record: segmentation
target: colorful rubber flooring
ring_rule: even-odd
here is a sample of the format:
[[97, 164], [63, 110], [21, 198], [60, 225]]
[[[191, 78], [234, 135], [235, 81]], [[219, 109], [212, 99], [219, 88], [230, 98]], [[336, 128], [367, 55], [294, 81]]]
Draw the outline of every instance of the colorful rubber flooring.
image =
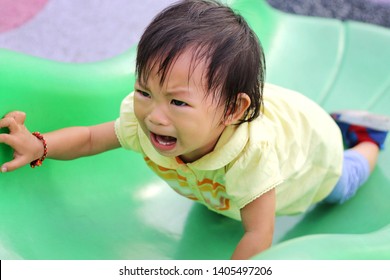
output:
[[[112, 57], [124, 52], [137, 42], [144, 28], [158, 11], [176, 0], [109, 0], [17, 0], [0, 0], [0, 47], [54, 60], [70, 62], [83, 62], [96, 61]], [[271, 5], [277, 8], [288, 12], [300, 14], [363, 21], [386, 26], [390, 26], [390, 0], [293, 0], [289, 1], [273, 0], [267, 0]]]

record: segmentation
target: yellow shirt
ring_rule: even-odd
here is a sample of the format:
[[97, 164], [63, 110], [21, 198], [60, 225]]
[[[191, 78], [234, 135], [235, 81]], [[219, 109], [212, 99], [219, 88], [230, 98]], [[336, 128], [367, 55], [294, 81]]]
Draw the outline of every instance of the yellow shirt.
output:
[[156, 151], [138, 124], [133, 111], [133, 93], [126, 97], [122, 102], [120, 115], [115, 124], [115, 130], [120, 143], [125, 149], [129, 149], [142, 153], [148, 166], [177, 192], [182, 195], [206, 205], [209, 209], [234, 219], [240, 220], [240, 209], [272, 188], [276, 188], [276, 214], [281, 215], [300, 213], [327, 196], [336, 184], [341, 172], [343, 153], [342, 137], [339, 129], [330, 116], [315, 103], [299, 93], [266, 83], [264, 90], [264, 110], [262, 115], [252, 122], [226, 128], [213, 151], [193, 163], [184, 164], [179, 158], [170, 158], [162, 156]]

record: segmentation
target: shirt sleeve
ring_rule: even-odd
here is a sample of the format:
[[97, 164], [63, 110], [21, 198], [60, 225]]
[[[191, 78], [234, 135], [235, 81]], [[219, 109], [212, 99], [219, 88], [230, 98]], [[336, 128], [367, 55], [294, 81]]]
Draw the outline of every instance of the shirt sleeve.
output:
[[281, 170], [277, 154], [272, 144], [268, 143], [259, 143], [245, 149], [241, 155], [232, 165], [226, 174], [226, 185], [227, 191], [238, 208], [241, 209], [248, 204], [265, 193], [274, 188], [283, 182], [283, 178], [281, 174]]
[[126, 149], [131, 150], [138, 152], [141, 152], [141, 148], [138, 135], [139, 125], [135, 115], [134, 110], [133, 93], [131, 93], [126, 97], [125, 97], [121, 104], [120, 111], [120, 115], [115, 122], [115, 132], [118, 139], [122, 147]]

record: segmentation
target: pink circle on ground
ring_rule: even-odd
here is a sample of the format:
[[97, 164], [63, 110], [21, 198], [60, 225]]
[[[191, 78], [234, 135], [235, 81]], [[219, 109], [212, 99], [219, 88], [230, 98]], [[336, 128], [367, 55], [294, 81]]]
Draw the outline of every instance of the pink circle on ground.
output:
[[44, 7], [48, 0], [0, 0], [0, 33], [13, 29], [22, 25], [33, 17]]

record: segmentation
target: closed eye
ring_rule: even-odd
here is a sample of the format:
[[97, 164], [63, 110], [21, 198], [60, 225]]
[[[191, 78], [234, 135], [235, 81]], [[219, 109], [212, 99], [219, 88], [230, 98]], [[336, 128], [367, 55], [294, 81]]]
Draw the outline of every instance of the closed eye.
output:
[[182, 107], [183, 106], [187, 106], [188, 104], [182, 101], [181, 101], [174, 99], [171, 101], [171, 105], [172, 104], [176, 106]]
[[149, 98], [150, 98], [150, 94], [146, 92], [140, 90], [136, 90], [136, 93], [144, 97]]

